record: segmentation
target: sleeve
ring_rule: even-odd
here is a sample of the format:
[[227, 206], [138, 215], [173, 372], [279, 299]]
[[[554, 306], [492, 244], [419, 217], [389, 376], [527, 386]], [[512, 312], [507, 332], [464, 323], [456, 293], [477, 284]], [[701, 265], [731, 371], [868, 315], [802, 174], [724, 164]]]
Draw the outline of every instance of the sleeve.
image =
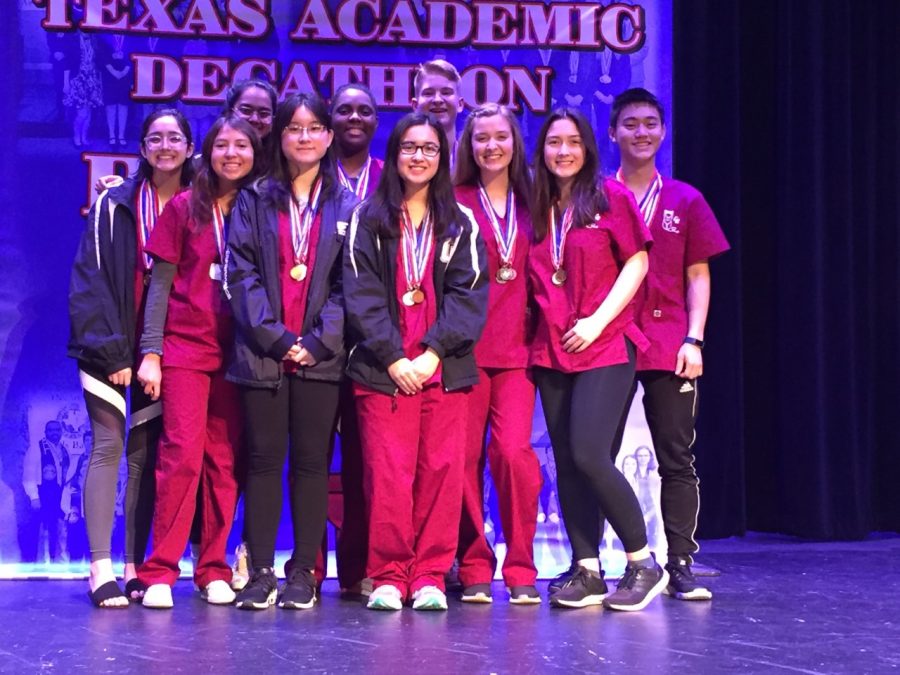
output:
[[303, 346], [309, 351], [318, 362], [328, 359], [340, 352], [344, 345], [345, 327], [345, 306], [343, 284], [343, 250], [346, 237], [340, 233], [346, 233], [347, 225], [357, 201], [355, 197], [349, 199], [349, 193], [345, 193], [340, 196], [335, 208], [336, 232], [340, 239], [340, 250], [334, 261], [329, 274], [329, 292], [327, 300], [313, 324], [310, 332], [302, 337]]
[[711, 208], [702, 195], [698, 192], [690, 204], [688, 210], [688, 235], [685, 250], [685, 267], [706, 259], [713, 258], [729, 250], [730, 246]]
[[261, 255], [256, 219], [258, 198], [245, 190], [240, 193], [232, 211], [225, 262], [225, 280], [224, 291], [230, 302], [237, 326], [257, 352], [281, 360], [298, 338], [281, 321], [277, 320], [261, 277], [259, 262]]
[[476, 221], [469, 211], [467, 215], [469, 224], [459, 236], [446, 268], [444, 279], [443, 297], [436, 321], [429, 329], [422, 341], [424, 345], [433, 349], [442, 359], [446, 354], [460, 356], [472, 351], [486, 323], [489, 287], [486, 273], [487, 263], [486, 249]]
[[121, 309], [120, 294], [129, 290], [116, 287], [116, 257], [112, 242], [113, 215], [108, 195], [105, 191], [97, 200], [88, 215], [87, 226], [82, 236], [71, 273], [68, 303], [70, 326], [69, 355], [94, 367], [108, 375], [133, 365], [132, 345], [134, 326], [127, 326]]
[[405, 356], [401, 335], [390, 314], [387, 292], [379, 269], [377, 236], [371, 227], [359, 221], [359, 209], [351, 217], [348, 240], [345, 245], [343, 272], [343, 284], [348, 326], [359, 339], [359, 345], [371, 353], [385, 368]]
[[651, 233], [644, 221], [633, 195], [624, 188], [613, 191], [608, 191], [610, 206], [609, 216], [600, 218], [606, 221], [612, 247], [619, 263], [623, 264], [634, 255], [640, 252], [649, 250], [653, 241]]
[[145, 247], [145, 251], [156, 259], [161, 260], [177, 265], [181, 259], [184, 240], [189, 220], [189, 192], [185, 192], [169, 201], [164, 208], [156, 223]]
[[153, 267], [150, 284], [146, 297], [144, 317], [144, 327], [141, 335], [140, 350], [142, 354], [152, 353], [162, 355], [164, 330], [167, 313], [169, 296], [176, 270], [176, 265], [162, 260], [157, 260]]

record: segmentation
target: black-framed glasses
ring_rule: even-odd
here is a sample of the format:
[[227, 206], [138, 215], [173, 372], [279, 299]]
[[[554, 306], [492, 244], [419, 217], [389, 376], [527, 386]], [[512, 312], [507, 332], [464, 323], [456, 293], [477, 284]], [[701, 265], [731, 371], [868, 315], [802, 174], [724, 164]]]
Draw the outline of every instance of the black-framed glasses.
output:
[[413, 156], [421, 149], [423, 156], [429, 158], [433, 158], [439, 155], [440, 151], [440, 144], [432, 143], [417, 144], [411, 141], [400, 142], [399, 150], [402, 155]]

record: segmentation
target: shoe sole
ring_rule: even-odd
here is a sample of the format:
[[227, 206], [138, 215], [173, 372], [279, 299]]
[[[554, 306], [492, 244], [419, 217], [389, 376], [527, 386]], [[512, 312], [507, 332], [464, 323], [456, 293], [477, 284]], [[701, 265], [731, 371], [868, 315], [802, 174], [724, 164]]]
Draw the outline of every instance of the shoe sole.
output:
[[446, 604], [434, 600], [430, 600], [418, 605], [413, 604], [413, 609], [419, 611], [445, 611], [448, 609]]
[[290, 602], [279, 602], [278, 605], [279, 608], [292, 610], [302, 610], [309, 609], [313, 608], [316, 603], [317, 598], [313, 597], [310, 601], [306, 603]]
[[555, 596], [550, 599], [551, 606], [566, 608], [582, 608], [592, 606], [598, 606], [603, 604], [603, 601], [606, 596], [601, 594], [602, 595], [590, 595], [578, 601], [567, 600], [563, 600], [556, 597]]
[[524, 605], [526, 606], [531, 605], [533, 606], [542, 604], [542, 599], [539, 597], [534, 598], [530, 597], [515, 597], [517, 598], [510, 597], [509, 603], [513, 605]]
[[669, 578], [669, 573], [663, 569], [663, 574], [659, 581], [651, 589], [641, 602], [633, 605], [617, 605], [604, 601], [604, 607], [612, 610], [621, 611], [641, 611], [668, 586]]
[[667, 586], [667, 588], [663, 591], [665, 595], [669, 596], [678, 600], [687, 601], [707, 601], [712, 600], [712, 592], [705, 588], [696, 589], [687, 593], [674, 590], [671, 586]]
[[478, 593], [474, 595], [463, 595], [461, 598], [461, 602], [472, 604], [489, 604], [493, 603], [493, 598], [490, 596], [483, 593]]
[[274, 605], [277, 597], [277, 590], [273, 590], [264, 602], [260, 602], [240, 601], [235, 603], [235, 605], [238, 609], [247, 610], [263, 610], [268, 609]]
[[398, 607], [381, 599], [376, 599], [367, 603], [367, 608], [372, 610], [381, 611], [397, 611], [402, 609], [402, 602]]

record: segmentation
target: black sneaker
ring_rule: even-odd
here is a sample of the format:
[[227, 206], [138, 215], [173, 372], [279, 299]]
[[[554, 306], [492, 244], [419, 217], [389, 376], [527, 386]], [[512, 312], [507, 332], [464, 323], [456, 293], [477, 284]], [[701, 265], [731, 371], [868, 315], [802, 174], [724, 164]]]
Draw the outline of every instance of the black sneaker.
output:
[[712, 599], [712, 592], [698, 581], [692, 571], [690, 559], [682, 557], [674, 557], [664, 567], [669, 574], [669, 583], [665, 590], [666, 594], [681, 600], [699, 600], [703, 601]]
[[263, 610], [272, 606], [275, 602], [277, 594], [277, 580], [273, 568], [266, 567], [255, 569], [248, 583], [237, 596], [235, 602], [236, 608], [250, 610]]
[[636, 565], [629, 562], [616, 591], [604, 599], [603, 604], [606, 608], [621, 611], [639, 611], [643, 609], [658, 595], [663, 591], [669, 580], [669, 575], [654, 559], [650, 559], [646, 562], [642, 561]]
[[548, 594], [554, 594], [564, 587], [569, 580], [578, 570], [579, 566], [573, 561], [568, 569], [552, 579], [548, 585]]
[[550, 604], [555, 607], [578, 608], [600, 605], [608, 591], [607, 586], [602, 574], [595, 572], [583, 567], [578, 568], [563, 587], [550, 597]]
[[490, 582], [489, 583], [473, 584], [465, 587], [462, 592], [461, 601], [466, 603], [487, 604], [492, 603], [492, 591]]
[[280, 594], [278, 601], [278, 607], [288, 609], [309, 609], [313, 607], [317, 598], [317, 584], [313, 572], [294, 566]]

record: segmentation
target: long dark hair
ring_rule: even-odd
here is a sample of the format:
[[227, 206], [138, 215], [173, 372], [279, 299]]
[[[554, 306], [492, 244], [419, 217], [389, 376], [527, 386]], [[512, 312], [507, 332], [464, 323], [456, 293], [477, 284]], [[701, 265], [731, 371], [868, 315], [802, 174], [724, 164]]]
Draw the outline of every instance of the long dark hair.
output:
[[440, 149], [438, 168], [429, 185], [428, 196], [428, 206], [435, 219], [435, 237], [439, 239], [457, 235], [467, 227], [467, 220], [458, 207], [453, 190], [449, 162], [450, 149], [446, 134], [432, 116], [414, 112], [406, 115], [395, 125], [388, 139], [386, 157], [378, 185], [375, 191], [361, 208], [360, 222], [364, 222], [381, 236], [394, 239], [400, 236], [400, 222], [405, 194], [405, 186], [398, 169], [401, 142], [407, 130], [417, 126], [427, 126], [435, 130], [439, 140]]
[[203, 140], [201, 156], [196, 165], [196, 172], [191, 193], [191, 213], [196, 223], [202, 227], [212, 220], [212, 206], [219, 188], [219, 179], [211, 164], [211, 156], [217, 136], [226, 126], [247, 136], [252, 146], [254, 154], [254, 167], [237, 188], [249, 184], [258, 174], [256, 158], [261, 154], [262, 148], [257, 132], [246, 120], [233, 115], [222, 115], [215, 121]]
[[[193, 146], [193, 137], [191, 128], [185, 116], [175, 108], [162, 108], [154, 111], [145, 118], [141, 128], [140, 142], [143, 149], [145, 138], [152, 124], [157, 120], [163, 117], [170, 116], [174, 118], [182, 134], [185, 138], [188, 147]], [[181, 170], [181, 184], [184, 188], [190, 184], [193, 177], [194, 169], [191, 156], [187, 155]], [[136, 175], [142, 180], [152, 180], [153, 168], [145, 157], [141, 154]]]
[[475, 122], [480, 119], [496, 116], [502, 116], [510, 126], [513, 142], [513, 154], [509, 169], [509, 182], [519, 202], [528, 207], [532, 196], [531, 181], [527, 165], [526, 154], [522, 133], [516, 117], [507, 107], [493, 103], [487, 103], [473, 110], [468, 116], [457, 145], [454, 181], [456, 185], [479, 186], [480, 170], [475, 160], [472, 148], [472, 142]]
[[584, 164], [574, 179], [571, 192], [570, 203], [574, 211], [574, 226], [580, 227], [594, 222], [594, 214], [606, 212], [609, 208], [608, 201], [601, 185], [600, 162], [595, 136], [588, 120], [579, 110], [569, 107], [563, 107], [555, 110], [548, 116], [541, 128], [535, 149], [534, 164], [534, 197], [532, 213], [535, 239], [540, 242], [547, 234], [550, 212], [560, 195], [556, 177], [549, 171], [544, 160], [544, 147], [549, 130], [553, 123], [561, 119], [569, 119], [574, 123], [581, 137], [584, 156]]
[[[321, 97], [314, 93], [298, 93], [290, 96], [280, 103], [276, 111], [271, 134], [274, 138], [273, 149], [269, 164], [269, 177], [262, 187], [262, 196], [283, 212], [287, 212], [292, 194], [292, 178], [288, 162], [281, 149], [281, 139], [285, 129], [290, 123], [297, 108], [305, 107], [328, 131], [332, 130], [331, 117], [327, 106]], [[330, 146], [320, 161], [319, 168], [319, 175], [322, 179], [321, 200], [329, 198], [336, 192], [338, 184], [335, 171], [335, 162], [333, 154], [333, 147]]]

